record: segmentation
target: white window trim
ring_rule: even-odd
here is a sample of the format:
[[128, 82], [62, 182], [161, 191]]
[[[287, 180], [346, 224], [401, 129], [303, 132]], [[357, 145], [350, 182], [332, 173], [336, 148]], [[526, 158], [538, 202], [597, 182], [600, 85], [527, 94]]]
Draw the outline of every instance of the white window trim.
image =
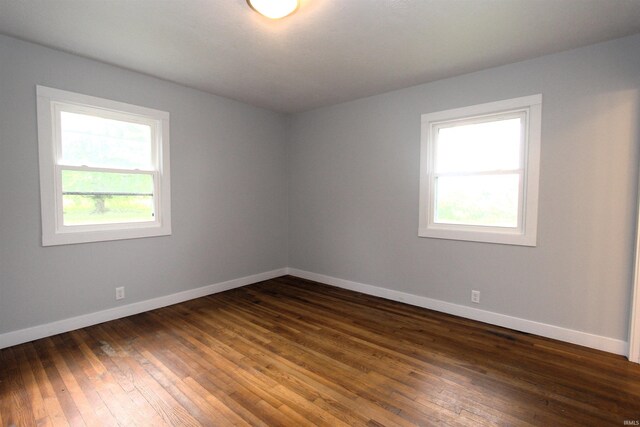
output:
[[[422, 237], [529, 246], [537, 246], [537, 220], [538, 204], [542, 94], [534, 95], [426, 114], [422, 114], [420, 174], [419, 228], [418, 235]], [[496, 117], [503, 115], [523, 114], [527, 117], [523, 138], [524, 149], [521, 166], [524, 170], [521, 176], [521, 184], [518, 219], [519, 225], [515, 228], [478, 226], [436, 223], [433, 219], [434, 185], [435, 180], [434, 167], [434, 136], [438, 126], [448, 122], [468, 119], [481, 121], [488, 116]]]
[[[170, 166], [170, 140], [169, 113], [163, 111], [37, 85], [36, 89], [37, 95], [37, 111], [42, 227], [42, 245], [46, 246], [127, 239], [171, 235]], [[60, 169], [69, 170], [97, 170], [108, 172], [152, 174], [154, 178], [154, 191], [155, 213], [154, 221], [91, 225], [63, 226]], [[152, 130], [152, 158], [155, 168], [151, 170], [140, 170], [120, 169], [59, 165], [60, 152], [59, 129], [60, 108], [65, 111], [86, 112], [106, 118], [133, 121], [150, 125]]]

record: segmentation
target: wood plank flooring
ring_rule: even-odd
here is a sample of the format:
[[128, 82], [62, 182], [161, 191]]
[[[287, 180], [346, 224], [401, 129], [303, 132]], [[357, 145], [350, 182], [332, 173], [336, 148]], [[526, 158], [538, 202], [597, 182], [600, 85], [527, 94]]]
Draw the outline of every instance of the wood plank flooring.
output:
[[177, 305], [0, 350], [0, 426], [73, 425], [104, 426], [224, 426], [228, 425], [255, 426], [409, 426], [418, 425], [605, 426], [640, 421], [640, 365], [632, 364], [623, 357], [521, 333], [287, 276]]

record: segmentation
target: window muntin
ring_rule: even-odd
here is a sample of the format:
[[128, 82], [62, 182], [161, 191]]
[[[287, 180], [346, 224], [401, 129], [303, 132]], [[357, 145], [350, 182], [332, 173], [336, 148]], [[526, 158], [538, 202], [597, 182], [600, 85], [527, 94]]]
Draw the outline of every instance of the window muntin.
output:
[[426, 237], [490, 242], [535, 246], [536, 237], [540, 115], [541, 95], [527, 97], [423, 115], [421, 170], [420, 221], [419, 236]]
[[170, 234], [169, 139], [168, 113], [94, 97], [38, 86], [38, 113], [43, 231], [43, 245], [49, 245], [154, 236]]

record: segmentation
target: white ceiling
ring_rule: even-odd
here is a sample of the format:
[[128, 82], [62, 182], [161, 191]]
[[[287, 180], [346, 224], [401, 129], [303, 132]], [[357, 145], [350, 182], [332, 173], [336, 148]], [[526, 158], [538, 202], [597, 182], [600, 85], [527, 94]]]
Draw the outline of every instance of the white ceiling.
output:
[[271, 21], [258, 15], [248, 7], [245, 0], [0, 0], [0, 33], [24, 39], [176, 82], [258, 106], [285, 112], [297, 112], [504, 64], [640, 32], [640, 0], [303, 0], [297, 13], [278, 21]]

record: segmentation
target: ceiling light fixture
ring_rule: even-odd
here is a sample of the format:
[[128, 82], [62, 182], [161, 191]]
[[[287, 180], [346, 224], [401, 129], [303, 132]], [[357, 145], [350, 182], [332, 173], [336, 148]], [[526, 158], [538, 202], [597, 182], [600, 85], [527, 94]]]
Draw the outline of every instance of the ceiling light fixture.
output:
[[248, 5], [257, 12], [271, 19], [279, 19], [289, 15], [297, 9], [299, 5], [299, 0], [247, 0]]

